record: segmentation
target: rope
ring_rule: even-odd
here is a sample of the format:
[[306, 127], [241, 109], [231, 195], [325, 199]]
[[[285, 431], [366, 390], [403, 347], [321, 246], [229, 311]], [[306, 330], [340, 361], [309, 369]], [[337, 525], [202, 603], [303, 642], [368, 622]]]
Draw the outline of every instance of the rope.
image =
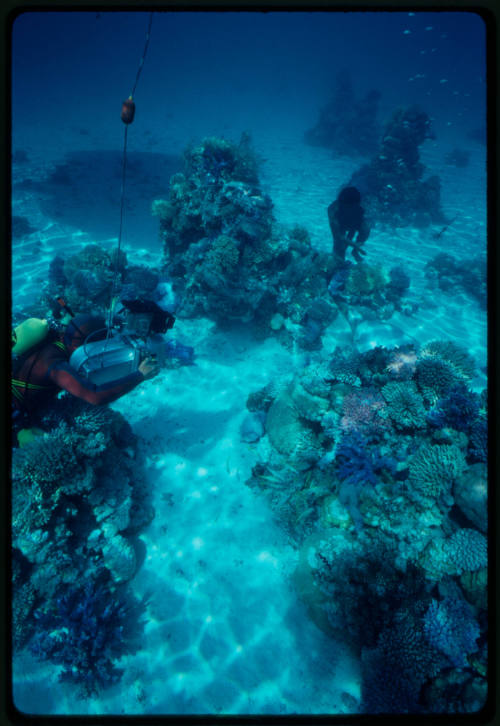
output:
[[131, 95], [133, 98], [137, 85], [142, 69], [145, 59], [149, 43], [151, 27], [152, 26], [153, 12], [151, 12], [150, 15], [148, 27], [146, 34], [146, 39], [143, 54], [141, 58], [137, 72], [135, 81]]
[[[123, 225], [123, 219], [125, 195], [126, 168], [127, 164], [127, 150], [128, 126], [126, 123], [124, 131], [124, 139], [122, 159], [122, 174], [120, 198], [120, 218], [118, 242], [114, 267], [110, 306], [108, 315], [106, 341], [104, 349], [110, 336], [113, 319], [114, 301], [118, 285], [118, 275], [120, 256]], [[140, 60], [134, 84], [130, 98], [134, 96], [147, 53], [150, 37], [153, 16], [153, 12], [150, 12], [149, 21], [146, 36], [145, 44], [142, 56]]]

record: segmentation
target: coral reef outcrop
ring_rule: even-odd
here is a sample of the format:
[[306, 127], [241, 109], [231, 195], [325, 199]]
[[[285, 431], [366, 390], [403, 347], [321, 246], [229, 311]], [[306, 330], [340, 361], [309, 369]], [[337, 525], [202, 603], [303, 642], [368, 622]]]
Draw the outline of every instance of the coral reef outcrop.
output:
[[13, 641], [16, 648], [28, 646], [36, 656], [62, 665], [61, 678], [79, 683], [85, 697], [99, 686], [115, 683], [118, 673], [112, 661], [130, 648], [127, 633], [135, 620], [129, 613], [139, 607], [128, 588], [139, 564], [137, 535], [154, 517], [144, 478], [144, 463], [137, 447], [137, 439], [122, 415], [108, 408], [97, 408], [67, 396], [57, 400], [41, 421], [46, 432], [21, 449], [14, 450], [12, 461], [12, 532], [13, 560], [16, 564], [13, 574]]
[[446, 221], [440, 204], [440, 181], [438, 176], [432, 175], [424, 179], [425, 167], [420, 161], [419, 148], [426, 139], [434, 139], [429, 116], [415, 105], [396, 110], [383, 129], [379, 148], [370, 161], [354, 172], [349, 182], [360, 190], [366, 210], [372, 219], [395, 227], [411, 225], [418, 227], [425, 227], [431, 224], [441, 224]]
[[368, 713], [412, 713], [445, 712], [449, 703], [458, 714], [472, 711], [485, 693], [487, 618], [487, 475], [485, 462], [475, 460], [471, 447], [473, 436], [480, 440], [478, 422], [486, 422], [485, 396], [467, 390], [475, 368], [473, 357], [456, 344], [437, 340], [422, 346], [409, 345], [391, 349], [377, 347], [362, 354], [349, 346], [313, 355], [309, 367], [281, 386], [276, 382], [249, 396], [248, 407], [266, 417], [262, 460], [255, 466], [247, 484], [267, 498], [291, 543], [298, 548], [298, 563], [293, 582], [315, 623], [330, 636], [343, 639], [362, 657], [361, 712]]

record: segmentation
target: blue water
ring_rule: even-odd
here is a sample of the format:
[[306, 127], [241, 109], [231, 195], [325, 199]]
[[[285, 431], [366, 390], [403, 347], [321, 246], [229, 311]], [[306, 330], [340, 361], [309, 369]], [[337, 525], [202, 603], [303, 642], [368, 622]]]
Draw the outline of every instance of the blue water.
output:
[[[185, 147], [211, 135], [237, 142], [246, 131], [261, 162], [259, 172], [262, 188], [272, 198], [278, 223], [305, 226], [316, 250], [332, 249], [326, 209], [366, 157], [339, 154], [304, 142], [304, 133], [316, 124], [320, 109], [331, 99], [339, 70], [348, 70], [356, 97], [375, 89], [380, 92], [379, 119], [383, 124], [397, 108], [416, 104], [430, 116], [435, 137], [423, 143], [419, 153], [427, 173], [440, 175], [442, 209], [452, 224], [437, 240], [431, 235], [441, 228], [375, 226], [366, 244], [371, 263], [402, 264], [412, 281], [411, 299], [419, 308], [413, 318], [398, 314], [386, 323], [363, 321], [356, 330], [358, 351], [445, 339], [464, 347], [475, 360], [477, 372], [469, 387], [479, 394], [486, 385], [486, 309], [465, 291], [430, 290], [424, 274], [425, 264], [441, 251], [463, 260], [486, 257], [486, 28], [480, 16], [466, 12], [155, 12], [146, 56], [135, 93], [136, 116], [128, 132], [128, 162], [122, 247], [136, 263], [158, 265], [161, 252], [158, 218], [151, 214], [152, 202], [168, 197], [170, 176], [182, 170]], [[85, 700], [75, 699], [71, 684], [58, 682], [58, 666], [37, 662], [26, 649], [14, 657], [13, 695], [19, 710], [37, 714], [222, 714], [356, 713], [360, 710], [362, 683], [359, 652], [324, 631], [298, 596], [294, 578], [300, 548], [277, 523], [269, 503], [245, 485], [255, 461], [270, 451], [241, 442], [239, 433], [248, 394], [272, 381], [281, 386], [287, 374], [300, 373], [307, 361], [300, 351], [284, 349], [273, 337], [255, 343], [243, 329], [224, 335], [205, 319], [177, 322], [181, 339], [199, 352], [199, 367], [170, 370], [112, 405], [130, 421], [147, 461], [156, 517], [141, 536], [147, 555], [131, 584], [138, 596], [153, 592], [142, 649], [122, 659], [123, 682]], [[120, 120], [121, 103], [131, 92], [145, 44], [148, 12], [25, 12], [16, 17], [12, 29], [12, 214], [26, 218], [32, 230], [12, 238], [13, 313], [32, 312], [53, 255], [70, 256], [92, 241], [110, 249], [118, 239], [124, 125]], [[339, 320], [323, 337], [323, 351], [350, 343], [349, 329]], [[449, 157], [457, 149], [467, 152], [468, 163], [457, 167]], [[64, 170], [62, 181], [53, 181], [56, 169]]]

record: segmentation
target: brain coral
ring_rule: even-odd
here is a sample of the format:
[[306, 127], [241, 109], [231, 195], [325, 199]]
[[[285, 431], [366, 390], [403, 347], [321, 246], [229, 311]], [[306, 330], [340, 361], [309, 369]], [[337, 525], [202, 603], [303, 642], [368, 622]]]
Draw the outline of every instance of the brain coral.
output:
[[454, 481], [460, 476], [465, 468], [465, 457], [458, 447], [453, 445], [433, 445], [425, 442], [419, 449], [413, 458], [410, 467], [408, 485], [414, 498], [425, 498], [438, 499], [442, 493], [448, 494]]
[[388, 413], [394, 424], [397, 429], [412, 429], [425, 427], [426, 421], [426, 412], [422, 397], [417, 391], [416, 384], [412, 381], [405, 381], [403, 382], [391, 382], [386, 384], [382, 389], [382, 394], [388, 405]]
[[321, 456], [318, 450], [317, 438], [309, 427], [305, 426], [289, 393], [285, 392], [276, 398], [268, 411], [266, 419], [266, 432], [273, 447], [280, 453], [290, 457], [299, 468], [307, 467]]

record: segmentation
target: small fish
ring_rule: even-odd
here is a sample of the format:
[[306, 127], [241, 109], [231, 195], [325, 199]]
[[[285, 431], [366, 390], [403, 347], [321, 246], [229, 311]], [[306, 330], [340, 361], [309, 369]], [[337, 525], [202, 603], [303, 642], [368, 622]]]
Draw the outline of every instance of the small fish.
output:
[[443, 227], [440, 231], [433, 233], [432, 238], [436, 240], [440, 238], [445, 231], [451, 226], [453, 222], [457, 219], [458, 215], [456, 215], [449, 223], [444, 226]]

